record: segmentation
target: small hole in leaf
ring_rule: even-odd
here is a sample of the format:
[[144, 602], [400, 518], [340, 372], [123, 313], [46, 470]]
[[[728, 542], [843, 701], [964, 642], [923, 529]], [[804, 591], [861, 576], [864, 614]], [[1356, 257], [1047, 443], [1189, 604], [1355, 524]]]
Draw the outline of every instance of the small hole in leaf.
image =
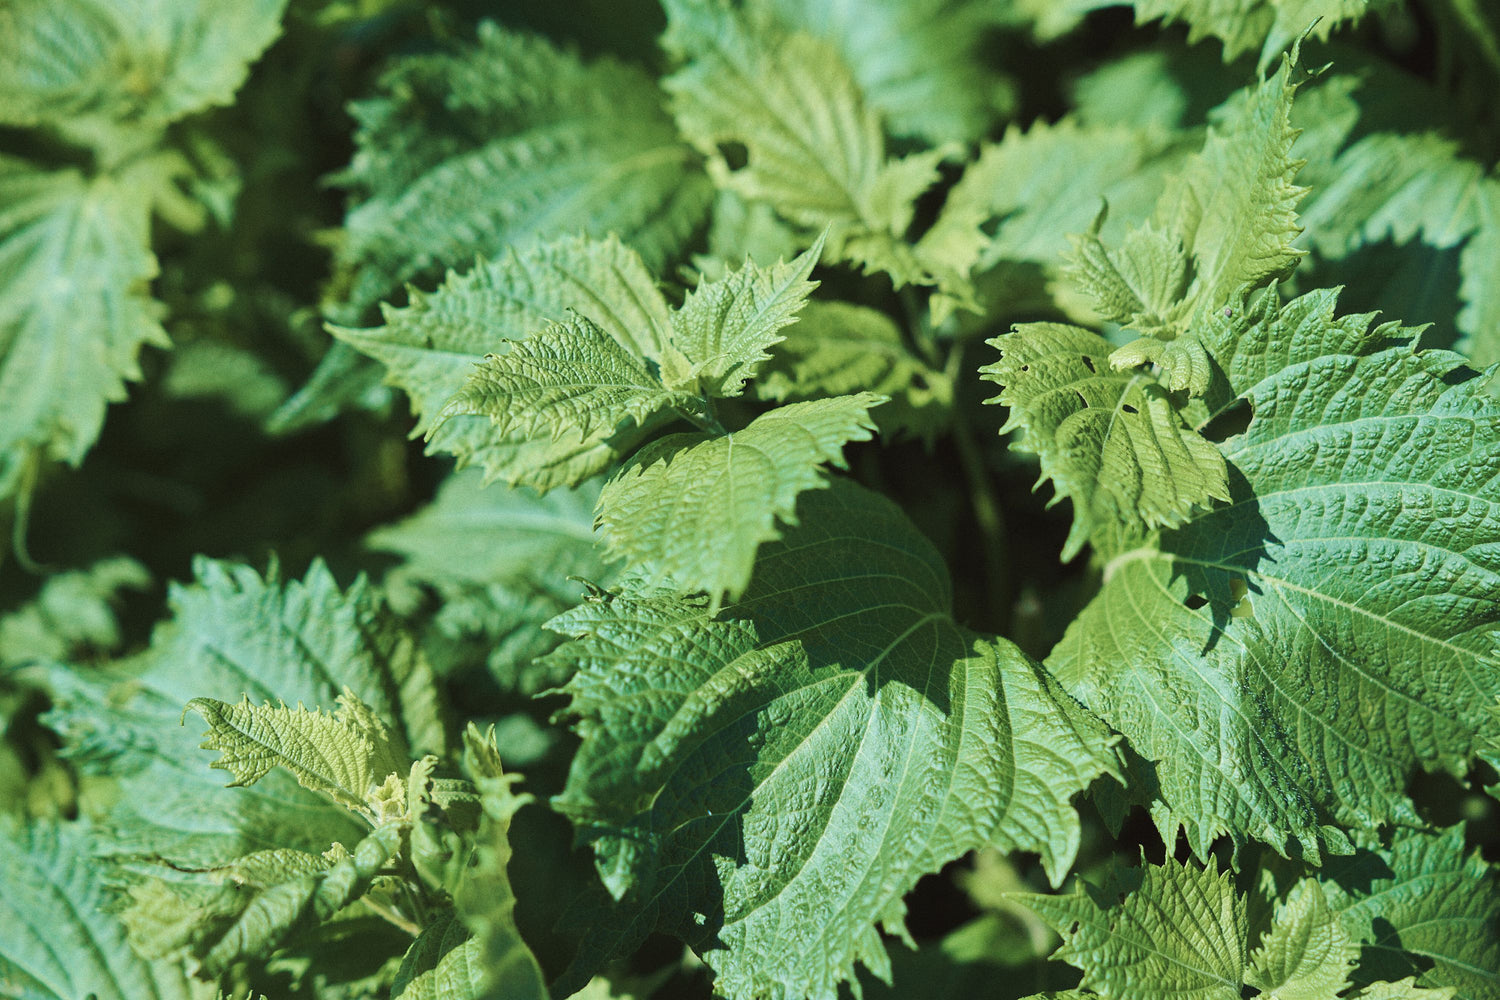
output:
[[1183, 603], [1186, 608], [1190, 610], [1196, 610], [1206, 606], [1208, 602], [1204, 596], [1194, 594], [1187, 597]]
[[1097, 370], [1091, 358], [1085, 355], [1086, 356], [1082, 356], [1082, 361], [1085, 367], [1092, 373], [1096, 373]]
[[1246, 430], [1252, 417], [1252, 410], [1248, 401], [1241, 399], [1211, 419], [1201, 430], [1204, 437], [1215, 442], [1223, 441]]
[[1137, 408], [1129, 404], [1122, 404], [1121, 408], [1124, 413], [1135, 414], [1139, 412]]
[[742, 143], [730, 141], [718, 143], [717, 149], [720, 155], [731, 170], [742, 170], [748, 163], [748, 151], [746, 146]]
[[1023, 372], [1029, 371], [1029, 365], [1022, 365], [1019, 370]]

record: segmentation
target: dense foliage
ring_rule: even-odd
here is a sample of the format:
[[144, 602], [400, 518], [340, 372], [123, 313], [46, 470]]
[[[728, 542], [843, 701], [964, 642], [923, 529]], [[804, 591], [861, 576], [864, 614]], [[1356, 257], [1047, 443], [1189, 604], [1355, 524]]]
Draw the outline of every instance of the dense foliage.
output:
[[1500, 397], [1491, 383], [1500, 361], [1500, 14], [1473, 0], [737, 0], [422, 5], [391, 0], [0, 0], [0, 513], [11, 529], [0, 591], [0, 997], [66, 1000], [617, 998], [1057, 997], [1132, 1000], [1500, 1000]]

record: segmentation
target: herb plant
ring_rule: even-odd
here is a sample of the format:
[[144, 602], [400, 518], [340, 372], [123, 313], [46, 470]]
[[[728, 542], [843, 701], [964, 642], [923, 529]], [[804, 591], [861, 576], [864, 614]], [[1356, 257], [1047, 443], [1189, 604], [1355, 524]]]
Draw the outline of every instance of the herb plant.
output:
[[0, 590], [0, 997], [69, 1000], [616, 998], [1057, 997], [1132, 1000], [1498, 1000], [1500, 986], [1500, 401], [1491, 383], [1500, 354], [1500, 15], [1477, 0], [1066, 0], [721, 0], [439, 7], [372, 0], [0, 0], [0, 507], [13, 530]]

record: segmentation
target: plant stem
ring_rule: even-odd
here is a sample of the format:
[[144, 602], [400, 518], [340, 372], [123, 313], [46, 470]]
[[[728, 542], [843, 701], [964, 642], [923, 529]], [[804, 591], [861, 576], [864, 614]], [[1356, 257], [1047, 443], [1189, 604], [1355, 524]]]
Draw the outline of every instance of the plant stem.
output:
[[996, 615], [996, 631], [1003, 634], [1008, 630], [1014, 602], [1014, 579], [1010, 570], [1007, 527], [1003, 511], [995, 496], [981, 450], [968, 423], [960, 413], [954, 412], [953, 437], [968, 486], [971, 509], [980, 532], [984, 559], [985, 577], [988, 584], [990, 603]]

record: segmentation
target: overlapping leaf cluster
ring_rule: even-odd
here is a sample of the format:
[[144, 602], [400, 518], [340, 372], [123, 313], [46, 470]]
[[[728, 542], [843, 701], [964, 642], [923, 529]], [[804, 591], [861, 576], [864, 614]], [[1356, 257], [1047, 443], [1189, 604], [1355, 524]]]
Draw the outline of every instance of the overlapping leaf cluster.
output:
[[[331, 420], [379, 457], [358, 460], [348, 492], [391, 487], [406, 516], [357, 505], [342, 547], [295, 574], [200, 556], [149, 637], [137, 611], [161, 566], [117, 557], [58, 577], [1, 623], [0, 996], [396, 998], [975, 996], [1325, 1000], [1500, 999], [1500, 897], [1485, 831], [1500, 747], [1500, 412], [1485, 364], [1500, 355], [1500, 185], [1488, 165], [1500, 136], [1454, 109], [1413, 120], [1393, 94], [1473, 94], [1445, 79], [1397, 82], [1369, 32], [1400, 27], [1387, 3], [1275, 0], [1136, 2], [1138, 32], [1059, 87], [999, 57], [1039, 38], [1075, 62], [1105, 19], [1099, 2], [663, 0], [655, 55], [585, 55], [541, 33], [400, 5], [22, 3], [0, 6], [0, 123], [26, 142], [0, 173], [0, 495], [31, 491], [42, 460], [82, 461], [144, 345], [189, 322], [151, 298], [153, 218], [184, 227], [219, 203], [177, 122], [232, 97], [277, 32], [384, 48], [352, 104], [352, 160], [329, 180], [349, 197], [319, 303], [334, 344], [273, 428]], [[1500, 73], [1495, 27], [1478, 6], [1456, 1], [1427, 11], [1466, 74]], [[1388, 259], [1446, 274], [1394, 320], [1366, 311], [1407, 287], [1358, 279]], [[978, 917], [915, 948], [938, 883], [966, 894]], [[437, 474], [378, 409], [374, 377], [399, 391]], [[1027, 122], [1029, 102], [1064, 91], [1067, 113]], [[380, 32], [419, 21], [432, 37], [394, 44]], [[660, 933], [696, 957], [661, 958]]]

